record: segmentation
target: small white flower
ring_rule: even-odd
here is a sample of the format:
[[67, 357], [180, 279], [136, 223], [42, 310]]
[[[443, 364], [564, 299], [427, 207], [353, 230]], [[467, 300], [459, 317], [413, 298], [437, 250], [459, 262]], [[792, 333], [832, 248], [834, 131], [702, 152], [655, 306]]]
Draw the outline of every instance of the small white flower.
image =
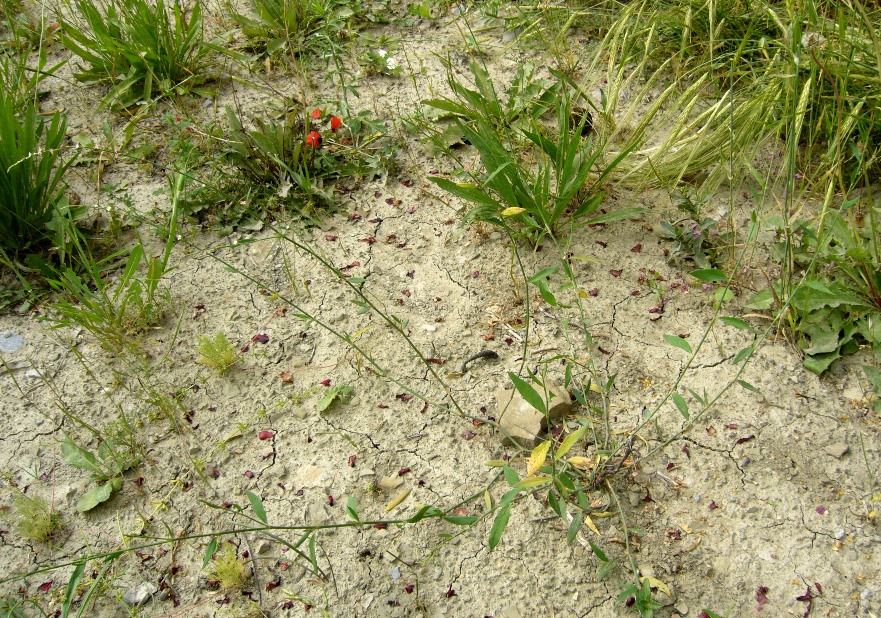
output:
[[387, 51], [381, 48], [379, 49], [377, 49], [377, 53], [380, 57], [385, 58], [387, 55]]
[[396, 69], [398, 65], [398, 62], [395, 57], [389, 56], [386, 61], [387, 70], [392, 71]]

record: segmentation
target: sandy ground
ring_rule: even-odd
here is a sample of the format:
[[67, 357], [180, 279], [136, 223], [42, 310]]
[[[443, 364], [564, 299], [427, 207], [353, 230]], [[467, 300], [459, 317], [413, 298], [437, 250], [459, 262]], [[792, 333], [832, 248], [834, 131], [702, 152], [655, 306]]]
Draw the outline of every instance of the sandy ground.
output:
[[[586, 544], [588, 539], [614, 560], [626, 561], [623, 543], [629, 529], [635, 565], [657, 585], [658, 616], [697, 616], [706, 609], [724, 616], [881, 616], [881, 532], [874, 517], [881, 446], [878, 417], [868, 411], [859, 359], [838, 363], [822, 379], [802, 369], [798, 352], [780, 336], [765, 339], [741, 376], [730, 360], [756, 337], [716, 321], [678, 389], [697, 410], [688, 389], [713, 396], [737, 377], [757, 387], [757, 393], [734, 384], [683, 436], [670, 442], [684, 420], [669, 400], [649, 423], [641, 423], [664, 397], [687, 361], [686, 353], [665, 343], [664, 334], [679, 335], [696, 346], [711, 325], [714, 292], [685, 274], [694, 266], [666, 259], [657, 221], [674, 211], [667, 193], [613, 188], [607, 208], [644, 206], [642, 218], [580, 231], [569, 238], [576, 276], [588, 296], [585, 316], [545, 304], [532, 287], [528, 314], [508, 243], [497, 232], [459, 227], [461, 205], [426, 180], [431, 170], [453, 171], [449, 161], [431, 159], [412, 136], [412, 143], [400, 154], [399, 173], [360, 184], [340, 198], [341, 211], [316, 228], [288, 233], [352, 277], [363, 277], [363, 291], [390, 315], [406, 320], [406, 333], [442, 379], [439, 384], [403, 338], [373, 313], [359, 314], [352, 289], [309, 254], [270, 230], [219, 237], [185, 221], [167, 282], [173, 298], [172, 317], [144, 337], [149, 360], [107, 355], [84, 330], [51, 330], [40, 320], [48, 308], [0, 317], [5, 369], [0, 374], [1, 483], [45, 497], [62, 513], [63, 531], [50, 545], [32, 544], [16, 533], [8, 490], [0, 512], [0, 571], [7, 576], [117, 548], [143, 546], [148, 538], [206, 534], [198, 539], [141, 548], [118, 557], [85, 616], [299, 616], [324, 611], [333, 616], [611, 616], [636, 614], [615, 599], [626, 579], [620, 568], [599, 581], [601, 563]], [[639, 425], [630, 459], [608, 488], [591, 491], [596, 532], [585, 526], [570, 547], [565, 527], [540, 492], [515, 503], [507, 531], [493, 552], [487, 547], [492, 515], [467, 529], [434, 519], [415, 524], [326, 529], [315, 534], [320, 577], [278, 539], [296, 543], [297, 530], [229, 535], [252, 576], [243, 591], [217, 591], [201, 562], [212, 533], [255, 523], [210, 505], [247, 505], [246, 490], [262, 497], [269, 523], [287, 527], [348, 522], [346, 503], [354, 496], [362, 520], [407, 518], [425, 503], [480, 517], [509, 487], [486, 462], [507, 457], [522, 476], [526, 457], [489, 424], [480, 425], [450, 410], [453, 399], [467, 416], [495, 415], [498, 389], [511, 387], [507, 372], [539, 367], [549, 379], [564, 379], [558, 354], [593, 363], [600, 378], [616, 377], [610, 398], [610, 427], [622, 437]], [[445, 92], [445, 74], [435, 52], [462, 55], [461, 23], [449, 17], [401, 34], [402, 77], [367, 79], [357, 108], [373, 110], [392, 125], [430, 92]], [[59, 444], [65, 435], [92, 449], [98, 442], [74, 417], [107, 433], [122, 414], [131, 421], [145, 457], [108, 502], [83, 515], [74, 506], [93, 481], [61, 459]], [[169, 204], [163, 170], [121, 161], [106, 168], [102, 180], [123, 187], [119, 192], [95, 192], [95, 167], [77, 166], [71, 183], [85, 203], [107, 209], [128, 194], [135, 212], [168, 214]], [[59, 78], [45, 104], [70, 110], [70, 132], [100, 136], [100, 118], [120, 119], [95, 107], [100, 91]], [[30, 598], [51, 615], [61, 604], [71, 565], [0, 583], [0, 595]], [[225, 377], [197, 363], [196, 337], [223, 332], [245, 353]], [[233, 99], [256, 111], [270, 95], [257, 87], [226, 81], [214, 102], [194, 104], [188, 113], [205, 122]], [[502, 81], [526, 56], [504, 47], [498, 31], [486, 62]], [[320, 98], [327, 85], [316, 82], [306, 90], [280, 71], [267, 77], [276, 91]], [[317, 412], [325, 382], [353, 387], [352, 399]], [[558, 262], [552, 249], [535, 253], [519, 246], [527, 275]], [[137, 611], [124, 605], [122, 595], [145, 581], [160, 591]], [[654, 270], [667, 280], [663, 314], [652, 313], [660, 298], [639, 276]], [[499, 358], [474, 362], [463, 377], [450, 377], [466, 358], [486, 348]], [[177, 426], [157, 411], [156, 401], [178, 396]], [[385, 373], [380, 375], [331, 330], [348, 335]], [[746, 292], [723, 307], [722, 315], [742, 316]], [[731, 205], [745, 227], [751, 204]], [[407, 489], [409, 495], [388, 514], [385, 506]], [[101, 564], [87, 567], [82, 594]], [[163, 130], [159, 113], [143, 126]], [[296, 316], [302, 310], [323, 323], [308, 323]], [[409, 398], [401, 383], [426, 396]], [[595, 342], [585, 346], [582, 322]], [[521, 344], [529, 322], [526, 358]], [[159, 253], [162, 239], [148, 235]]]

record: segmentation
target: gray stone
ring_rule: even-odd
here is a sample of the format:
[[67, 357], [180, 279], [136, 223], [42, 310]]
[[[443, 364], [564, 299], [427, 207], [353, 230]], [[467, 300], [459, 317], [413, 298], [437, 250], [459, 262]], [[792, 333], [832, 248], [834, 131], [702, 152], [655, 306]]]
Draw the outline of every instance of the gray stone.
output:
[[158, 587], [149, 582], [144, 582], [134, 588], [130, 589], [123, 594], [123, 601], [128, 605], [134, 607], [140, 607], [150, 600], [154, 594], [158, 591]]
[[255, 551], [256, 555], [265, 555], [269, 553], [272, 549], [272, 545], [270, 542], [263, 540], [265, 541], [260, 541], [256, 544]]
[[840, 459], [849, 452], [849, 446], [845, 443], [836, 443], [831, 445], [824, 448], [824, 451], [831, 456]]
[[0, 332], [0, 352], [9, 354], [17, 352], [21, 348], [24, 343], [25, 339], [24, 335], [18, 334], [11, 331]]

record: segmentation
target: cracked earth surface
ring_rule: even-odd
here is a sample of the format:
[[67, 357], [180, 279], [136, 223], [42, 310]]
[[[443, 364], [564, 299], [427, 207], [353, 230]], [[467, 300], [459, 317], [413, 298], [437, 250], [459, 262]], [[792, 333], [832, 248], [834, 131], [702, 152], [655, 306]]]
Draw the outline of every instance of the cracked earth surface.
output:
[[[511, 387], [507, 374], [560, 353], [593, 360], [603, 378], [615, 376], [610, 415], [613, 431], [629, 432], [661, 401], [685, 363], [683, 352], [666, 344], [662, 335], [675, 334], [695, 344], [711, 324], [713, 292], [685, 276], [690, 266], [666, 261], [656, 226], [671, 209], [666, 193], [614, 191], [608, 207], [646, 206], [648, 215], [573, 235], [570, 252], [593, 259], [572, 263], [582, 287], [592, 291], [583, 317], [544, 304], [536, 293], [525, 316], [523, 283], [511, 277], [511, 251], [498, 233], [458, 227], [460, 203], [443, 195], [425, 179], [431, 169], [450, 170], [448, 162], [431, 160], [416, 143], [402, 155], [400, 174], [362, 184], [341, 197], [341, 212], [298, 238], [359, 284], [388, 313], [406, 320], [406, 331], [424, 356], [444, 363], [426, 366], [376, 314], [359, 314], [350, 289], [311, 255], [269, 232], [221, 238], [186, 224], [167, 279], [180, 325], [173, 321], [145, 335], [151, 370], [140, 373], [124, 358], [108, 356], [84, 330], [48, 331], [40, 311], [0, 318], [0, 329], [25, 335], [25, 346], [4, 356], [7, 370], [0, 373], [0, 467], [6, 480], [50, 499], [63, 516], [64, 533], [49, 547], [27, 543], [6, 523], [0, 536], [0, 572], [19, 572], [136, 542], [135, 536], [195, 535], [245, 524], [209, 504], [246, 503], [246, 490], [262, 497], [269, 523], [292, 526], [345, 522], [347, 498], [355, 496], [364, 520], [411, 515], [421, 503], [448, 507], [477, 496], [463, 508], [478, 516], [485, 510], [483, 493], [498, 471], [485, 463], [508, 455], [522, 475], [525, 463], [494, 429], [451, 413], [444, 405], [452, 395], [468, 416], [493, 414], [497, 389]], [[795, 350], [781, 339], [764, 341], [742, 376], [756, 391], [734, 386], [681, 438], [670, 441], [683, 420], [670, 402], [633, 439], [633, 461], [615, 480], [624, 522], [604, 491], [588, 496], [611, 514], [581, 532], [613, 559], [624, 560], [624, 526], [636, 531], [633, 557], [641, 573], [666, 584], [657, 616], [696, 616], [705, 608], [727, 616], [803, 616], [809, 608], [804, 592], [811, 587], [811, 616], [881, 616], [881, 529], [871, 515], [881, 452], [878, 418], [867, 410], [859, 362], [841, 362], [821, 379], [805, 371]], [[621, 572], [599, 581], [600, 563], [585, 543], [566, 544], [566, 527], [540, 499], [518, 501], [500, 546], [488, 551], [489, 518], [467, 532], [434, 519], [407, 526], [327, 529], [317, 535], [319, 560], [330, 572], [324, 580], [312, 576], [283, 543], [246, 533], [233, 536], [239, 551], [255, 556], [253, 577], [242, 594], [213, 590], [201, 561], [209, 539], [148, 547], [121, 556], [89, 616], [127, 616], [120, 596], [143, 580], [163, 589], [137, 616], [246, 616], [253, 601], [269, 616], [307, 616], [307, 601], [335, 616], [617, 616], [631, 611], [617, 601]], [[83, 515], [74, 506], [92, 481], [62, 460], [58, 444], [65, 434], [94, 449], [96, 441], [60, 411], [62, 407], [99, 429], [121, 414], [144, 421], [135, 430], [147, 456], [107, 503]], [[426, 92], [445, 90], [444, 73], [430, 49], [459, 54], [462, 44], [452, 23], [401, 40], [401, 55], [423, 69], [412, 79], [372, 79], [358, 103], [390, 121], [388, 111], [413, 109]], [[679, 388], [714, 395], [738, 373], [731, 359], [755, 337], [716, 322]], [[168, 210], [162, 172], [120, 162], [107, 169], [105, 182], [127, 183], [137, 211]], [[0, 584], [0, 595], [38, 598], [43, 606], [58, 607], [71, 566]], [[195, 337], [223, 331], [237, 348], [249, 347], [241, 362], [222, 378], [196, 362]], [[72, 115], [71, 133], [97, 128], [94, 93], [58, 80], [46, 105], [64, 100]], [[280, 293], [358, 344], [387, 374], [425, 395], [432, 405], [405, 396], [402, 387], [368, 370], [364, 359], [328, 331], [297, 318], [274, 294]], [[179, 433], [161, 418], [147, 421], [143, 389], [180, 395], [186, 418]], [[354, 386], [353, 398], [320, 414], [315, 409], [325, 381]], [[217, 109], [234, 98], [256, 110], [266, 94], [238, 83], [223, 85]], [[87, 203], [106, 208], [114, 196], [95, 192], [87, 168], [77, 168], [73, 183]], [[654, 270], [668, 281], [661, 319], [651, 311], [660, 301], [643, 277]], [[555, 264], [552, 251], [524, 252], [526, 273]], [[498, 352], [499, 359], [473, 363], [464, 376], [446, 377], [484, 347]], [[512, 53], [489, 64], [503, 81], [520, 59]], [[388, 516], [385, 506], [405, 489], [409, 496]], [[724, 315], [742, 315], [740, 296], [724, 307]], [[296, 83], [277, 75], [277, 91], [297, 91]], [[586, 349], [577, 334], [586, 326], [596, 345]], [[498, 482], [487, 490], [496, 502], [508, 487]], [[521, 342], [526, 316], [530, 330], [525, 359]], [[562, 380], [563, 365], [549, 364], [550, 377]], [[260, 282], [231, 273], [219, 259]]]

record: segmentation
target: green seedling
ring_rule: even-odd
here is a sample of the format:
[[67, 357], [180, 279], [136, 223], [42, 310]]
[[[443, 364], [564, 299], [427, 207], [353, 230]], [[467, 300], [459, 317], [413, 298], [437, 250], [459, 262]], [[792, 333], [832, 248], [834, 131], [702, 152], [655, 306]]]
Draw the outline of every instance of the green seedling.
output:
[[324, 394], [320, 400], [316, 403], [316, 410], [321, 413], [329, 409], [335, 402], [346, 403], [351, 399], [353, 391], [353, 387], [346, 385], [339, 386], [326, 389]]
[[221, 375], [226, 374], [232, 366], [239, 362], [241, 357], [229, 341], [223, 332], [218, 332], [213, 339], [206, 336], [198, 336], [197, 349], [199, 356], [198, 362], [215, 370]]
[[140, 464], [140, 458], [115, 441], [107, 439], [100, 442], [97, 449], [94, 453], [75, 444], [69, 436], [61, 443], [61, 454], [67, 463], [77, 468], [91, 473], [92, 479], [98, 484], [92, 488], [78, 500], [76, 509], [81, 512], [86, 512], [96, 507], [110, 498], [113, 492], [121, 490], [124, 472]]

